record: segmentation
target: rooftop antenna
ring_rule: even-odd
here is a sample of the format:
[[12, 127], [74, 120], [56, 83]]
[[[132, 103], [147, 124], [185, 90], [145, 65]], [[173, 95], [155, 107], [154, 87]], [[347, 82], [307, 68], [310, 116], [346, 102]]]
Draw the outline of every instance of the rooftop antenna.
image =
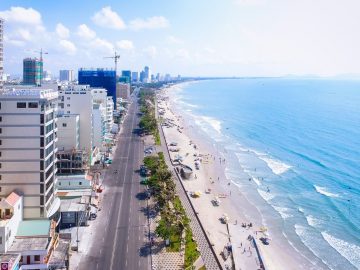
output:
[[115, 56], [105, 57], [103, 58], [109, 58], [114, 59], [115, 67], [115, 74], [117, 70], [117, 65], [119, 58], [120, 60], [120, 56], [115, 50], [114, 55]]

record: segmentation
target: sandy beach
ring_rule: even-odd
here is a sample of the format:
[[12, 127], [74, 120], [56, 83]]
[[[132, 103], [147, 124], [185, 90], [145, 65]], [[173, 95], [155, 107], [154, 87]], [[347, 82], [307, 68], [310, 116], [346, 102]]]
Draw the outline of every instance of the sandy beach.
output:
[[[189, 194], [195, 193], [200, 196], [190, 196], [193, 204], [204, 227], [224, 268], [231, 265], [230, 255], [226, 260], [222, 254], [225, 246], [231, 242], [236, 269], [259, 269], [260, 264], [258, 254], [252, 242], [248, 240], [249, 234], [256, 239], [258, 249], [266, 269], [302, 269], [298, 258], [294, 257], [295, 252], [289, 252], [280, 244], [275, 239], [271, 239], [270, 245], [263, 245], [259, 238], [267, 235], [268, 231], [264, 234], [259, 230], [264, 229], [258, 220], [248, 220], [246, 213], [257, 211], [255, 207], [242, 195], [240, 191], [225, 175], [226, 159], [217, 152], [216, 148], [198, 135], [195, 131], [195, 127], [181, 116], [181, 112], [176, 112], [176, 107], [168, 98], [168, 89], [162, 91], [158, 96], [158, 109], [161, 113], [163, 131], [168, 143], [172, 160], [181, 159], [181, 163], [192, 168], [193, 172], [189, 179], [184, 179], [183, 184]], [[222, 217], [228, 218], [227, 224], [221, 221]], [[215, 200], [219, 202], [218, 206], [214, 205]]]

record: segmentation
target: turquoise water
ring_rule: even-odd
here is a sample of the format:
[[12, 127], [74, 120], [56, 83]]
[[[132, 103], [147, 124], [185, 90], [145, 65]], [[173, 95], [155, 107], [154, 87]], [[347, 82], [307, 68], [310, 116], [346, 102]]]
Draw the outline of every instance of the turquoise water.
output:
[[296, 250], [300, 251], [307, 259], [320, 268], [341, 269], [360, 269], [360, 263], [360, 81], [323, 80], [267, 79], [240, 79], [205, 81], [187, 84], [174, 91], [177, 105], [193, 118], [196, 124], [218, 147], [229, 160], [226, 171], [227, 177], [241, 188], [246, 188], [249, 195], [253, 197], [263, 218], [263, 222], [269, 225], [280, 226], [283, 234]]

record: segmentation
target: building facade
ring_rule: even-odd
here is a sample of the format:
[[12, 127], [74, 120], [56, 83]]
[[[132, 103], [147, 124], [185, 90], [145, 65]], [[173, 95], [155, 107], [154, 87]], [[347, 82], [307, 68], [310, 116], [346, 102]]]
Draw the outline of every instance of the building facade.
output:
[[121, 98], [125, 100], [129, 100], [130, 96], [130, 84], [126, 83], [117, 83], [117, 87], [116, 94], [117, 99]]
[[138, 82], [139, 80], [139, 72], [132, 72], [132, 82]]
[[80, 135], [79, 149], [84, 151], [91, 155], [92, 150], [93, 146], [92, 141], [92, 124], [93, 104], [93, 100], [92, 96], [91, 89], [88, 85], [70, 85], [64, 87], [59, 90], [58, 113], [59, 117], [65, 115], [79, 115]]
[[35, 85], [39, 86], [42, 84], [43, 76], [43, 61], [36, 58], [25, 58], [23, 61], [23, 84], [26, 85]]
[[2, 90], [3, 86], [3, 35], [4, 23], [3, 19], [0, 18], [0, 91]]
[[55, 197], [55, 192], [54, 183], [56, 178], [57, 126], [57, 104], [58, 94], [56, 90], [48, 89], [13, 89], [4, 91], [0, 93], [0, 197], [6, 197], [14, 190], [23, 196], [24, 214], [24, 219], [37, 218], [52, 218], [56, 213], [60, 205], [59, 199]]
[[72, 70], [60, 70], [59, 73], [59, 80], [63, 82], [64, 81], [71, 82], [75, 80], [74, 73], [74, 71]]
[[98, 87], [105, 88], [107, 91], [107, 95], [112, 97], [115, 105], [116, 101], [116, 71], [114, 70], [98, 69], [80, 69], [78, 72], [78, 78], [79, 84], [85, 85], [89, 85], [92, 87]]

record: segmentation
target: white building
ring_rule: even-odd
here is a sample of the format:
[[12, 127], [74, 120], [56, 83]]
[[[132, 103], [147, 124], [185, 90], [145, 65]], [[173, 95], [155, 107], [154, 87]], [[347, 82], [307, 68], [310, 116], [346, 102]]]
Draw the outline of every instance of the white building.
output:
[[[92, 91], [93, 99], [93, 103], [96, 104], [101, 104], [103, 109], [105, 109], [105, 116], [103, 120], [105, 121], [105, 133], [109, 133], [111, 130], [113, 123], [113, 119], [114, 103], [112, 97], [108, 96], [107, 95], [107, 90], [102, 88], [94, 88]], [[99, 125], [97, 124], [93, 123], [95, 124], [93, 125]]]
[[7, 198], [3, 198], [0, 202], [0, 253], [7, 253], [8, 249], [12, 244], [15, 238], [20, 221], [22, 221], [23, 217], [23, 198], [13, 191]]
[[64, 81], [71, 82], [75, 80], [74, 71], [72, 70], [60, 70], [59, 73], [59, 79], [62, 83]]
[[93, 143], [94, 147], [96, 147], [101, 148], [104, 140], [104, 137], [106, 133], [106, 108], [100, 103], [101, 104], [94, 103], [93, 106]]
[[57, 140], [57, 104], [58, 94], [56, 90], [47, 89], [49, 90], [32, 88], [22, 90], [18, 89], [6, 90], [0, 93], [0, 197], [5, 197], [15, 190], [24, 197], [24, 219], [35, 218], [51, 218], [58, 210], [60, 206], [60, 200], [55, 198], [54, 189], [54, 184], [56, 177], [56, 156], [57, 148], [56, 144]]
[[79, 149], [87, 152], [90, 156], [92, 152], [93, 148], [93, 144], [92, 140], [93, 136], [93, 126], [92, 122], [93, 108], [93, 104], [92, 89], [87, 85], [71, 85], [65, 86], [59, 91], [59, 99], [58, 103], [59, 111], [59, 116], [66, 115], [72, 115], [76, 114], [79, 115], [80, 135]]
[[80, 118], [79, 114], [65, 114], [58, 117], [58, 147], [59, 151], [68, 151], [70, 150], [79, 149], [80, 143]]

